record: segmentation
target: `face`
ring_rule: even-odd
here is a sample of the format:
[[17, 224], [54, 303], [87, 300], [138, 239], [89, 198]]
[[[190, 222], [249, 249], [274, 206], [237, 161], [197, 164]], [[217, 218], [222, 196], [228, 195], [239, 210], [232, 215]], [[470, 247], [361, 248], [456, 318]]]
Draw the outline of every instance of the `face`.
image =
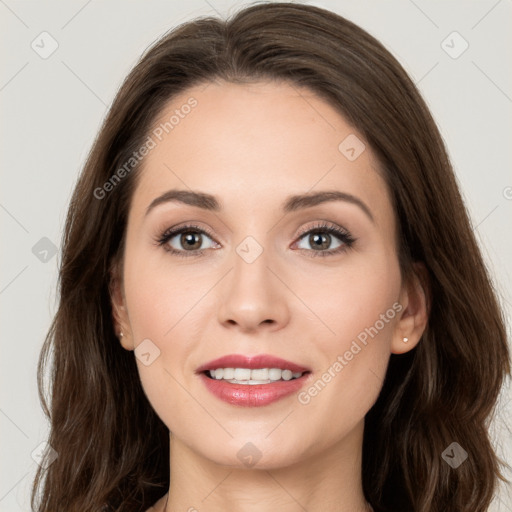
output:
[[[379, 395], [391, 352], [403, 352], [403, 318], [407, 300], [401, 278], [396, 249], [395, 216], [387, 189], [369, 145], [329, 104], [305, 89], [267, 82], [242, 85], [215, 83], [190, 89], [168, 104], [150, 135], [154, 143], [145, 157], [129, 213], [120, 292], [115, 295], [116, 319], [124, 348], [135, 351], [141, 381], [150, 403], [178, 441], [206, 459], [229, 466], [244, 466], [243, 453], [253, 450], [261, 469], [285, 466], [343, 446], [363, 424], [364, 417]], [[263, 354], [277, 357], [308, 370], [300, 379], [264, 385], [238, 385], [215, 378], [217, 394], [212, 392], [199, 368], [214, 359], [233, 354], [250, 357]], [[161, 197], [170, 190], [204, 193], [215, 197], [217, 210]], [[308, 196], [327, 191], [339, 193], [337, 200], [289, 203], [292, 196]], [[225, 362], [216, 367], [245, 367], [242, 363]], [[278, 363], [264, 362], [256, 368], [279, 367]], [[251, 376], [255, 381], [266, 377], [265, 373]]]

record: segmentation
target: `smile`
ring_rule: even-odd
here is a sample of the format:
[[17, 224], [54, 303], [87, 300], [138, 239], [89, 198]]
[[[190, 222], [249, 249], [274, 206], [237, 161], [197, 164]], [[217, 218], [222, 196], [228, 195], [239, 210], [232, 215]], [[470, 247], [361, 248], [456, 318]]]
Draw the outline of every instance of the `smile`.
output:
[[217, 398], [232, 405], [249, 407], [262, 406], [268, 405], [299, 391], [309, 380], [311, 369], [275, 356], [260, 354], [251, 356], [232, 354], [214, 360], [199, 367], [196, 371], [207, 389]]

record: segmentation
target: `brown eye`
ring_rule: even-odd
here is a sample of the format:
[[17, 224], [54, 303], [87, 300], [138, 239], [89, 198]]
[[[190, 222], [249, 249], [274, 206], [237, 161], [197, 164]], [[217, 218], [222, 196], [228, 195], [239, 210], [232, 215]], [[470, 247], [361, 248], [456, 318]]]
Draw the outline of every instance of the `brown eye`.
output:
[[[335, 250], [347, 243], [346, 236], [344, 233], [336, 234], [333, 236], [329, 229], [319, 229], [305, 233], [301, 238], [302, 242], [306, 241], [309, 247], [297, 246], [299, 249], [303, 249], [317, 251], [326, 251]], [[335, 242], [337, 237], [339, 241], [333, 248], [332, 244]]]
[[170, 250], [178, 252], [192, 252], [214, 247], [204, 246], [204, 244], [209, 238], [211, 240], [209, 236], [201, 230], [183, 229], [177, 232], [167, 235], [166, 245], [170, 246]]
[[313, 233], [309, 235], [308, 240], [309, 244], [315, 249], [329, 249], [332, 239], [332, 237], [328, 234]]
[[202, 238], [201, 240], [202, 235], [195, 232], [189, 232], [181, 234], [180, 239], [181, 246], [188, 249], [197, 250], [201, 248], [202, 242]]
[[[218, 247], [217, 243], [213, 241], [213, 237], [208, 232], [201, 228], [191, 225], [187, 225], [179, 228], [170, 229], [166, 231], [157, 239], [158, 245], [163, 246], [166, 251], [182, 256], [194, 255], [198, 252], [200, 255], [205, 249]], [[210, 247], [204, 244], [209, 239], [211, 243]]]

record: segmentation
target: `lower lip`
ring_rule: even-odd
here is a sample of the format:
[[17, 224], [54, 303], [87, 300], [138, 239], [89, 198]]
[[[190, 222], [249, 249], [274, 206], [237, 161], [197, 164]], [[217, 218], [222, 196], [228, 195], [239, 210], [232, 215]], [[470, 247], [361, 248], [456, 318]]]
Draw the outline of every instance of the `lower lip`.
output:
[[251, 407], [264, 406], [277, 401], [294, 393], [304, 386], [307, 378], [310, 374], [304, 374], [299, 378], [286, 381], [277, 381], [273, 383], [253, 385], [236, 384], [220, 379], [211, 379], [201, 372], [200, 376], [209, 391], [217, 397], [226, 402], [232, 405]]

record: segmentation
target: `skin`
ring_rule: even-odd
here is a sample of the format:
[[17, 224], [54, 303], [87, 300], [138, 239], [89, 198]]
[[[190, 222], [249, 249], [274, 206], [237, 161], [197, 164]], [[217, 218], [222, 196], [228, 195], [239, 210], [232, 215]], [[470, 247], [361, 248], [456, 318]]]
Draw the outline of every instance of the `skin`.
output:
[[[240, 512], [271, 511], [367, 511], [360, 479], [364, 417], [379, 395], [391, 353], [405, 353], [418, 343], [428, 321], [425, 292], [416, 277], [406, 283], [401, 277], [396, 249], [395, 216], [387, 189], [369, 144], [357, 159], [350, 162], [337, 147], [350, 133], [364, 139], [338, 112], [312, 92], [282, 83], [262, 82], [242, 85], [217, 82], [189, 89], [169, 102], [155, 126], [166, 120], [193, 95], [199, 104], [144, 158], [142, 173], [130, 207], [123, 267], [115, 275], [112, 294], [115, 328], [125, 334], [120, 340], [125, 350], [133, 350], [148, 337], [161, 353], [148, 367], [136, 357], [141, 383], [153, 407], [171, 432], [169, 500], [166, 495], [149, 510], [218, 512], [232, 509], [233, 502]], [[296, 393], [264, 407], [240, 407], [224, 403], [209, 392], [194, 371], [201, 365], [225, 354], [272, 354], [311, 368], [310, 383], [315, 382], [345, 352], [360, 333], [372, 325], [397, 302], [402, 308], [307, 405], [299, 402]], [[191, 221], [215, 236], [197, 234], [204, 256], [177, 257], [154, 243], [163, 230]], [[300, 237], [299, 229], [314, 227], [318, 220], [347, 229], [356, 240], [353, 246], [340, 253], [324, 257], [311, 257], [315, 249], [308, 234]], [[333, 201], [284, 215], [280, 206], [289, 195], [336, 189], [356, 196], [370, 208], [374, 222], [354, 203]], [[218, 213], [175, 202], [158, 205], [146, 217], [143, 212], [154, 199], [171, 188], [205, 192], [217, 196], [223, 207]], [[247, 236], [252, 236], [264, 250], [254, 262], [248, 264], [235, 250]], [[262, 455], [250, 469], [236, 455], [250, 441]], [[168, 244], [181, 251], [187, 251], [177, 234]], [[343, 243], [333, 235], [327, 250]]]

